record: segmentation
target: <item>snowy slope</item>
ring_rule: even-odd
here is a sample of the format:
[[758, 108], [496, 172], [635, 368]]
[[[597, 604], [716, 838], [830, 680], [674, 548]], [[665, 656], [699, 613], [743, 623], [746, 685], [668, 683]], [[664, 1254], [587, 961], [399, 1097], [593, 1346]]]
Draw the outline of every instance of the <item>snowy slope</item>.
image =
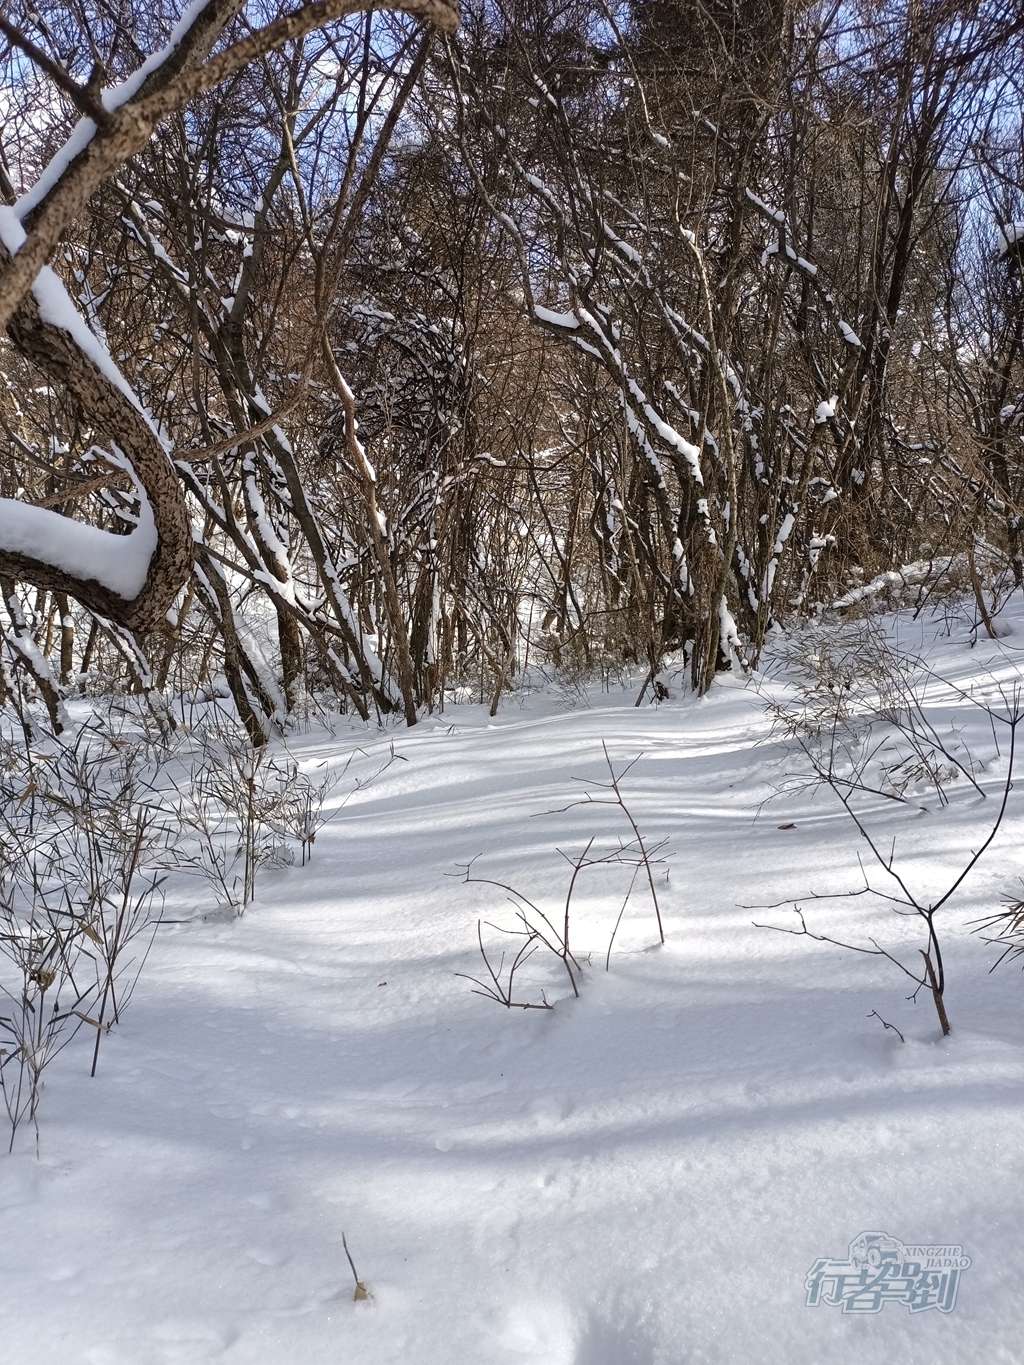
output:
[[[165, 928], [121, 1030], [105, 1042], [97, 1079], [89, 1081], [83, 1052], [68, 1051], [46, 1081], [39, 1161], [27, 1141], [0, 1165], [4, 1297], [0, 1360], [21, 1365], [146, 1365], [214, 1361], [230, 1365], [618, 1365], [1019, 1362], [1024, 1354], [1024, 1147], [1024, 981], [963, 925], [994, 908], [1022, 872], [1023, 799], [1015, 794], [999, 839], [946, 915], [950, 1038], [941, 1039], [930, 1001], [908, 1002], [906, 984], [885, 961], [753, 927], [752, 919], [784, 924], [792, 912], [741, 907], [859, 886], [857, 831], [829, 792], [774, 795], [797, 761], [768, 731], [763, 700], [786, 691], [781, 676], [752, 687], [727, 678], [708, 698], [634, 709], [632, 694], [593, 695], [590, 708], [565, 711], [545, 696], [507, 705], [495, 721], [464, 705], [407, 732], [307, 736], [293, 745], [304, 761], [340, 763], [355, 745], [401, 756], [321, 831], [310, 866], [262, 873], [259, 898], [242, 919]], [[578, 952], [593, 955], [577, 1001], [554, 969], [534, 958], [523, 984], [547, 989], [554, 1011], [503, 1011], [455, 973], [479, 974], [476, 920], [513, 921], [500, 891], [459, 882], [458, 865], [513, 884], [554, 910], [565, 892], [568, 853], [621, 832], [615, 809], [565, 805], [605, 777], [602, 740], [617, 762], [643, 755], [622, 784], [646, 837], [669, 840], [669, 876], [659, 884], [668, 942], [662, 948], [644, 898], [631, 901], [607, 973], [603, 960], [623, 892], [623, 869], [585, 875], [572, 926]], [[804, 1277], [817, 1257], [838, 1257], [866, 1229], [914, 1242], [960, 1242], [971, 1259], [951, 1314], [887, 1305], [876, 1316], [805, 1307]], [[948, 881], [987, 831], [993, 801], [951, 789], [951, 802], [879, 803], [878, 817], [916, 887]], [[1024, 629], [994, 645], [932, 622], [900, 625], [952, 683], [1012, 681]], [[918, 942], [917, 929], [862, 897], [804, 906], [818, 930], [861, 941]], [[1001, 770], [987, 720], [952, 693], [934, 703], [940, 723], [959, 726], [998, 795]], [[373, 1300], [354, 1304], [342, 1232]], [[868, 1014], [874, 1009], [905, 1033], [905, 1044]]]

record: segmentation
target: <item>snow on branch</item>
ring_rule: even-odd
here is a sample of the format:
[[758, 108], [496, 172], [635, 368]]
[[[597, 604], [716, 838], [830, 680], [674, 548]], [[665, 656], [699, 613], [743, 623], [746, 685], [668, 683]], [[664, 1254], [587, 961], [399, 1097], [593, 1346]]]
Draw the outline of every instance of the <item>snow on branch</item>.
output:
[[815, 290], [830, 320], [846, 344], [854, 349], [863, 349], [863, 344], [855, 330], [840, 315], [834, 299], [820, 284], [818, 266], [801, 256], [790, 244], [791, 233], [784, 213], [768, 204], [747, 187], [744, 194], [762, 216], [776, 228], [778, 235], [777, 242], [766, 250], [765, 259], [773, 255], [781, 255], [791, 267], [799, 271]]

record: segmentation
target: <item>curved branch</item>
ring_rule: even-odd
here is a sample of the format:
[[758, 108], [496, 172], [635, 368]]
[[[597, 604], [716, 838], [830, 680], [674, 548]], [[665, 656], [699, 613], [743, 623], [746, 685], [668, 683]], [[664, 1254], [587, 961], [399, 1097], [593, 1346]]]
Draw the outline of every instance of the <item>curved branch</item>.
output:
[[0, 498], [0, 573], [76, 597], [84, 606], [129, 628], [146, 630], [159, 627], [193, 564], [191, 528], [182, 485], [163, 444], [127, 388], [101, 362], [101, 353], [90, 354], [85, 327], [54, 275], [30, 291], [17, 310], [8, 330], [16, 347], [54, 381], [65, 386], [103, 443], [115, 450], [136, 483], [140, 505], [139, 524], [127, 537], [103, 531], [45, 509]]

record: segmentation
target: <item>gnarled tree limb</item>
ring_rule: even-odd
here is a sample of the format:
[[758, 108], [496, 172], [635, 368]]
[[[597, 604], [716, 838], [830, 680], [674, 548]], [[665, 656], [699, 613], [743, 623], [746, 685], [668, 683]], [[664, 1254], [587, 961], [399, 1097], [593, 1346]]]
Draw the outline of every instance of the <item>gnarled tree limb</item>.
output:
[[[54, 550], [53, 561], [0, 545], [0, 574], [74, 596], [83, 605], [136, 631], [158, 627], [189, 573], [192, 561], [192, 534], [183, 488], [170, 458], [144, 414], [80, 346], [68, 331], [43, 319], [35, 296], [31, 292], [18, 308], [8, 332], [18, 349], [56, 382], [64, 384], [104, 443], [117, 448], [129, 463], [152, 512], [157, 541], [142, 588], [134, 598], [128, 600], [98, 580], [78, 577], [61, 566], [60, 540], [65, 519], [54, 511], [45, 514], [52, 522], [53, 545], [39, 548]], [[128, 553], [126, 538], [110, 533], [108, 554]]]

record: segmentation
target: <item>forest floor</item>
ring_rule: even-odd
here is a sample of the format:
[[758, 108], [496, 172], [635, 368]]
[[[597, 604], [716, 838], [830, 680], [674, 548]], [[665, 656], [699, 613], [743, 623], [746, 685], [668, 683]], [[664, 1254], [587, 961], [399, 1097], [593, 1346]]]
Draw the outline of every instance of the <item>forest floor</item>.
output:
[[[1024, 791], [1010, 793], [1005, 820], [989, 850], [940, 914], [951, 1035], [941, 1036], [932, 1000], [887, 959], [753, 925], [796, 927], [795, 897], [812, 931], [867, 947], [873, 939], [918, 971], [921, 923], [870, 894], [812, 900], [864, 887], [893, 888], [831, 789], [801, 780], [809, 766], [797, 743], [773, 730], [766, 704], [796, 705], [793, 667], [778, 660], [753, 680], [726, 676], [700, 701], [669, 681], [670, 700], [635, 708], [635, 687], [509, 698], [495, 719], [465, 703], [408, 730], [311, 729], [288, 742], [308, 773], [350, 765], [307, 865], [261, 872], [257, 897], [241, 919], [199, 918], [194, 884], [172, 886], [161, 931], [122, 1026], [103, 1041], [97, 1078], [89, 1079], [85, 1044], [68, 1049], [47, 1073], [38, 1157], [27, 1130], [0, 1163], [0, 1360], [11, 1365], [396, 1365], [687, 1365], [691, 1362], [1019, 1364], [1024, 1354], [1024, 979], [969, 924], [998, 910], [1024, 873]], [[1006, 708], [1024, 655], [1024, 613], [1010, 603], [993, 642], [957, 613], [886, 616], [889, 638], [929, 663], [922, 715], [977, 779], [908, 780], [901, 800], [859, 796], [864, 823], [922, 904], [943, 894], [991, 830], [1008, 772]], [[571, 948], [581, 965], [578, 999], [555, 955], [539, 950], [515, 978], [519, 998], [554, 1009], [505, 1009], [473, 991], [483, 969], [476, 933], [496, 956], [517, 911], [501, 888], [462, 881], [460, 869], [516, 887], [560, 925], [573, 857], [607, 852], [632, 834], [617, 806], [577, 802], [609, 780], [603, 744], [621, 778], [621, 791], [649, 847], [666, 840], [653, 873], [666, 936], [663, 946], [641, 871], [606, 965], [609, 942], [633, 870], [615, 863], [582, 871], [570, 909]], [[807, 1275], [819, 1257], [842, 1261], [864, 1231], [915, 1245], [958, 1245], [966, 1258], [951, 1312], [927, 1307], [929, 1286], [912, 1268], [876, 1313], [807, 1305]], [[356, 1303], [342, 1234], [371, 1297]]]

